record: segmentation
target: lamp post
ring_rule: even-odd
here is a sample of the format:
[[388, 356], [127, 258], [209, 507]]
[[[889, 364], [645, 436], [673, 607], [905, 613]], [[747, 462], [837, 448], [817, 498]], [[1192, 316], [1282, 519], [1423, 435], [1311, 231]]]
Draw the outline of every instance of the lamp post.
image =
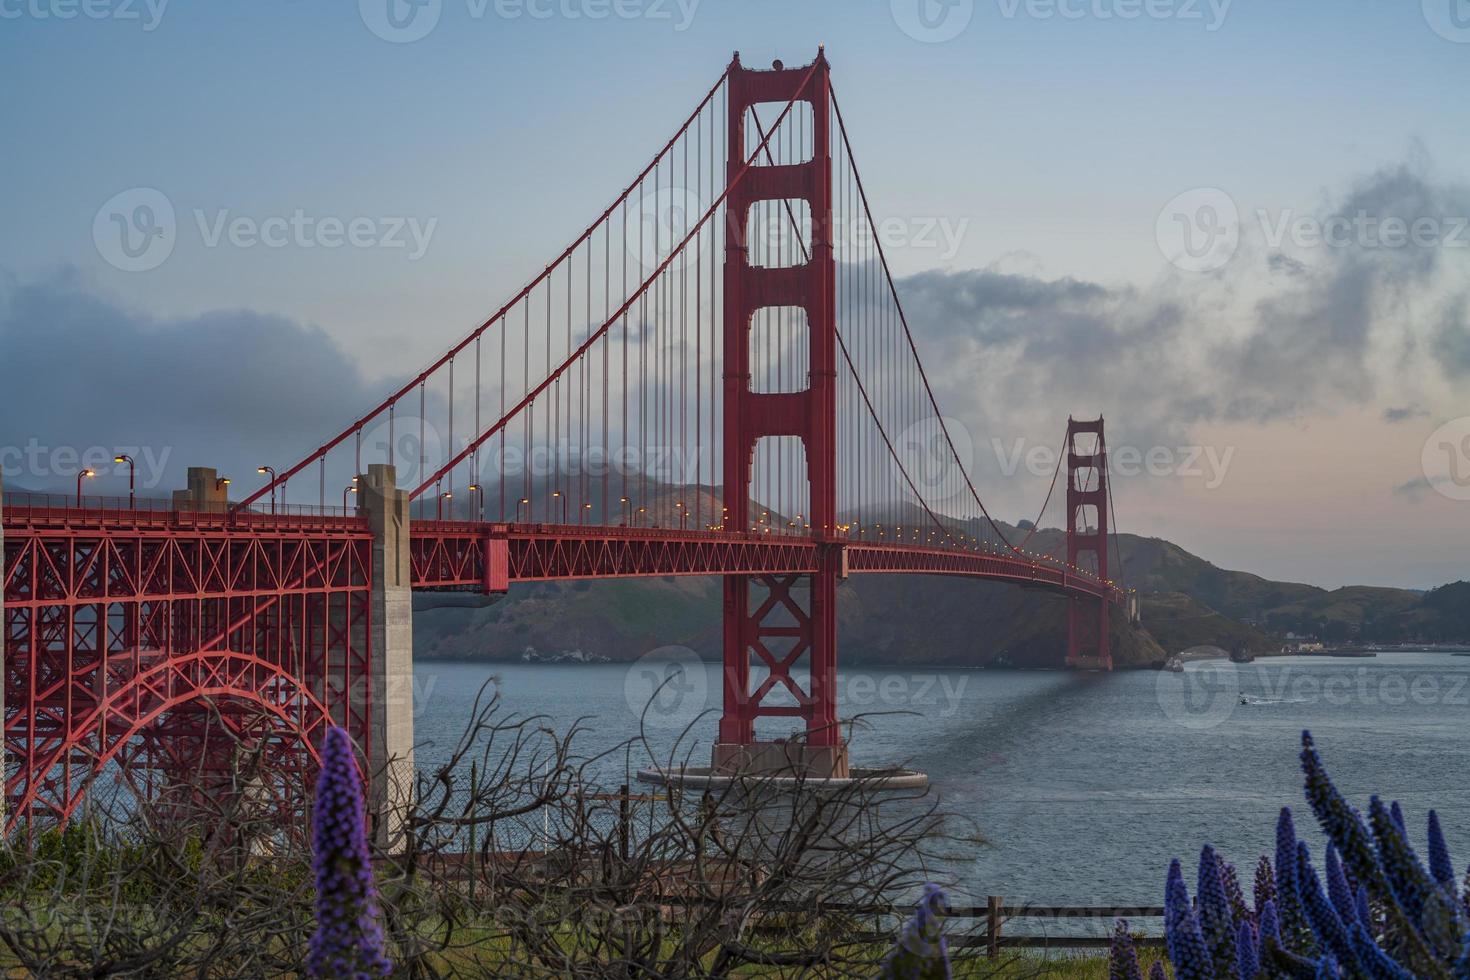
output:
[[80, 470], [77, 476], [76, 487], [76, 505], [79, 509], [82, 504], [82, 480], [95, 477], [95, 472], [89, 468], [85, 468]]
[[643, 516], [646, 512], [646, 507], [641, 507], [640, 505], [636, 512], [638, 516], [638, 520], [639, 526], [642, 526], [644, 520]]
[[443, 506], [445, 501], [451, 501], [451, 519], [453, 514], [452, 507], [452, 503], [453, 495], [452, 491], [445, 491], [439, 495], [438, 499], [436, 519], [443, 520]]
[[135, 466], [134, 461], [130, 455], [118, 453], [114, 458], [114, 462], [119, 464], [126, 463], [129, 469], [129, 509], [136, 509], [135, 500]]
[[358, 492], [358, 489], [356, 485], [352, 485], [345, 488], [343, 492], [343, 507], [344, 513], [349, 509], [348, 498], [349, 494], [354, 494]]
[[688, 509], [681, 500], [674, 505], [679, 512], [680, 518], [681, 530], [687, 530], [687, 523]]
[[477, 483], [472, 483], [467, 488], [470, 492], [478, 494], [478, 498], [472, 498], [472, 500], [477, 499], [478, 503], [475, 510], [480, 520], [484, 520], [484, 494], [483, 487]]
[[267, 465], [262, 465], [257, 468], [257, 472], [269, 476], [270, 484], [270, 501], [271, 513], [274, 515], [276, 511], [276, 485], [277, 475], [274, 469]]
[[567, 514], [567, 505], [566, 498], [559, 489], [552, 492], [553, 499], [560, 499], [562, 506], [562, 525], [568, 525]]
[[632, 521], [631, 506], [630, 499], [626, 496], [620, 496], [620, 503], [623, 513], [623, 520], [624, 526], [631, 526]]
[[590, 502], [584, 503], [579, 516], [579, 525], [585, 525], [585, 518], [592, 508], [592, 504]]
[[516, 516], [518, 522], [520, 519], [521, 506], [526, 506], [528, 511], [527, 515], [528, 523], [530, 515], [529, 512], [530, 499], [522, 496], [517, 503]]

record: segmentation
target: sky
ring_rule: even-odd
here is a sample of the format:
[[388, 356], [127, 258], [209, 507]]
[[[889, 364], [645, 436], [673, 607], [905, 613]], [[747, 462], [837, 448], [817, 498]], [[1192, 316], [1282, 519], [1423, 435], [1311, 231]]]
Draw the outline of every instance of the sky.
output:
[[[824, 43], [870, 198], [903, 230], [889, 252], [903, 300], [946, 411], [965, 427], [981, 492], [1002, 517], [1031, 517], [1051, 473], [1006, 464], [1020, 448], [1056, 444], [1067, 415], [1106, 415], [1115, 462], [1140, 461], [1114, 478], [1120, 529], [1170, 539], [1219, 565], [1327, 587], [1362, 583], [1427, 588], [1470, 573], [1470, 125], [1470, 4], [1463, 0], [502, 0], [256, 0], [248, 5], [149, 0], [0, 0], [4, 221], [0, 230], [0, 459], [7, 485], [65, 489], [88, 448], [136, 447], [155, 487], [181, 486], [184, 465], [235, 467], [313, 447], [458, 338], [545, 266], [652, 156], [728, 62], [805, 64]], [[284, 232], [280, 247], [223, 231], [239, 217], [259, 228], [367, 220], [360, 244], [328, 248], [313, 233]], [[146, 231], [172, 213], [166, 249], [123, 250], [113, 214]]]

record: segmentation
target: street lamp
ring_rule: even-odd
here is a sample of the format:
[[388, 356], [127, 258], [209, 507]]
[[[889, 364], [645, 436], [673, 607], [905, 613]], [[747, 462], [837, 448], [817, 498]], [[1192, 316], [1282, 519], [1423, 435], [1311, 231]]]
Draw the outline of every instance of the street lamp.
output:
[[642, 525], [644, 519], [643, 516], [646, 512], [646, 507], [641, 507], [640, 505], [636, 512], [638, 516], [638, 520], [639, 526], [643, 526]]
[[681, 500], [674, 505], [680, 514], [681, 530], [687, 529], [687, 525], [688, 509]]
[[517, 502], [516, 516], [518, 522], [520, 519], [520, 510], [522, 506], [526, 506], [528, 510], [528, 523], [529, 521], [529, 508], [530, 502], [529, 498], [523, 497]]
[[84, 478], [91, 478], [95, 477], [95, 472], [89, 468], [85, 468], [80, 470], [77, 476], [76, 487], [76, 506], [80, 509], [82, 502], [82, 482]]
[[276, 509], [276, 485], [277, 475], [275, 471], [272, 467], [265, 465], [257, 467], [257, 473], [269, 476], [270, 482], [270, 499], [271, 513], [275, 515]]
[[626, 496], [622, 496], [619, 498], [624, 514], [624, 526], [630, 526], [632, 522], [630, 499]]
[[482, 521], [484, 518], [484, 494], [483, 487], [477, 483], [472, 483], [467, 488], [470, 492], [478, 494], [478, 505], [475, 512]]
[[348, 495], [357, 493], [358, 489], [356, 485], [352, 485], [345, 488], [343, 492], [343, 508], [345, 514], [349, 507], [348, 500]]
[[585, 519], [588, 513], [592, 508], [592, 504], [589, 502], [583, 504], [582, 511], [579, 517], [579, 524], [585, 524]]
[[[453, 497], [452, 491], [446, 491], [439, 495], [437, 506], [437, 519], [443, 520], [443, 507], [444, 501], [452, 501]], [[453, 515], [452, 504], [451, 504], [451, 519]]]
[[114, 458], [114, 462], [119, 464], [126, 463], [129, 468], [129, 505], [130, 509], [135, 509], [135, 466], [134, 461], [130, 455], [118, 453]]
[[562, 525], [568, 525], [567, 514], [567, 502], [565, 497], [560, 490], [555, 490], [552, 494], [553, 499], [560, 499], [562, 506]]

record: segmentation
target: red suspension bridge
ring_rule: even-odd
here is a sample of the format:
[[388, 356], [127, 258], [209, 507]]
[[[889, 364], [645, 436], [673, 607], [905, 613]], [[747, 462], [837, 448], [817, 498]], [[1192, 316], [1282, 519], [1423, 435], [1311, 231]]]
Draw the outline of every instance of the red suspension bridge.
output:
[[806, 67], [749, 70], [736, 57], [662, 149], [602, 214], [518, 294], [410, 381], [294, 466], [261, 466], [265, 485], [235, 504], [213, 470], [191, 469], [189, 487], [166, 503], [11, 495], [4, 498], [4, 741], [7, 820], [68, 819], [101, 774], [148, 794], [182, 775], [221, 771], [238, 741], [262, 747], [273, 771], [298, 788], [309, 776], [325, 725], [343, 724], [360, 744], [377, 792], [411, 766], [411, 590], [502, 592], [518, 581], [713, 574], [724, 577], [723, 706], [713, 764], [728, 771], [759, 764], [764, 748], [796, 726], [803, 763], [826, 775], [849, 771], [835, 699], [837, 587], [849, 574], [910, 573], [966, 576], [1052, 590], [1068, 598], [1068, 665], [1110, 669], [1109, 615], [1126, 597], [1109, 575], [1110, 503], [1103, 421], [1067, 421], [1064, 559], [1032, 553], [991, 518], [963, 463], [925, 372], [882, 248], [824, 55]]

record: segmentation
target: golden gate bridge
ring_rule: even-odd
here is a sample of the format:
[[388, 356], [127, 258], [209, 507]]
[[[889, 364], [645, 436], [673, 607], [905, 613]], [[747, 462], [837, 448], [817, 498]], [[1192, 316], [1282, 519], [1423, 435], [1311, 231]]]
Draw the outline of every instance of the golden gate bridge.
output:
[[[68, 820], [102, 772], [144, 794], [180, 775], [224, 770], [235, 744], [254, 744], [283, 784], [306, 787], [327, 725], [342, 725], [355, 738], [377, 793], [412, 766], [412, 591], [506, 592], [515, 582], [713, 574], [723, 577], [723, 701], [711, 766], [718, 773], [759, 768], [779, 740], [783, 758], [823, 777], [847, 776], [848, 756], [836, 704], [838, 584], [853, 574], [947, 574], [1050, 590], [1067, 597], [1067, 666], [1111, 670], [1110, 625], [1127, 594], [1109, 575], [1110, 494], [1103, 420], [1066, 422], [1065, 557], [1033, 553], [992, 518], [968, 473], [930, 384], [884, 253], [823, 52], [809, 66], [752, 70], [735, 57], [674, 134], [617, 198], [528, 285], [428, 367], [294, 465], [262, 465], [263, 485], [236, 503], [214, 470], [190, 469], [189, 487], [165, 502], [9, 493], [3, 503], [4, 738], [7, 821]], [[917, 437], [933, 459], [915, 460], [905, 446]], [[772, 738], [780, 725], [800, 728], [794, 741]]]

